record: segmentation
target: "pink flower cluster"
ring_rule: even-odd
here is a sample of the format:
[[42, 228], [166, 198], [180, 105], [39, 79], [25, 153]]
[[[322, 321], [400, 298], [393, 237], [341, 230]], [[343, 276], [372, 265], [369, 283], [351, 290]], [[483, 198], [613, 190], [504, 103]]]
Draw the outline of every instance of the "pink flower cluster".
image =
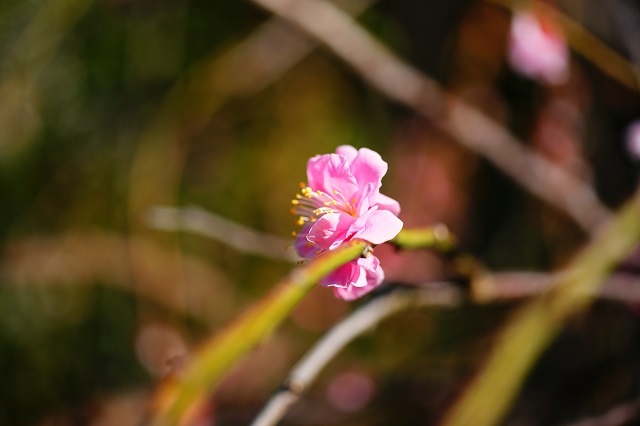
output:
[[513, 14], [509, 39], [509, 62], [515, 70], [528, 77], [549, 84], [562, 84], [569, 78], [569, 51], [563, 33], [550, 22], [546, 21], [542, 17], [530, 12], [517, 12]]
[[[397, 235], [404, 224], [397, 217], [400, 210], [399, 204], [394, 200], [380, 193], [381, 180], [387, 171], [387, 165], [377, 153], [367, 148], [357, 150], [351, 146], [339, 146], [334, 154], [319, 155], [309, 159], [307, 166], [307, 185], [301, 184], [301, 191], [292, 202], [292, 213], [296, 215], [301, 228], [296, 237], [295, 248], [301, 257], [309, 259], [336, 248], [344, 242], [356, 239], [362, 239], [375, 245], [388, 241]], [[384, 280], [384, 273], [377, 257], [372, 255], [349, 262], [324, 278], [321, 283], [334, 288], [334, 292], [337, 297], [347, 300], [357, 299], [377, 287]]]

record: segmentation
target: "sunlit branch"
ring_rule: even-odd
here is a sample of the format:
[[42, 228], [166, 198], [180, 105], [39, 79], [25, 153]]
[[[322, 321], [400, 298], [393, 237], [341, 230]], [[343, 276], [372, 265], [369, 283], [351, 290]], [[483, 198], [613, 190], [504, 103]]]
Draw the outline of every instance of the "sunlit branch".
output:
[[437, 83], [403, 61], [373, 38], [347, 15], [329, 3], [318, 0], [251, 0], [256, 4], [295, 24], [305, 32], [323, 43], [339, 57], [351, 66], [368, 82], [386, 96], [409, 107], [430, 119], [441, 129], [451, 135], [468, 148], [484, 156], [491, 161], [501, 170], [532, 193], [573, 218], [589, 234], [610, 215], [608, 209], [601, 204], [593, 190], [579, 179], [528, 149], [499, 124], [455, 96], [445, 93]]
[[451, 233], [447, 227], [441, 224], [438, 224], [431, 227], [418, 228], [414, 229], [404, 229], [394, 238], [389, 242], [401, 249], [409, 250], [410, 249], [432, 249], [443, 254], [452, 254], [457, 248], [456, 238]]

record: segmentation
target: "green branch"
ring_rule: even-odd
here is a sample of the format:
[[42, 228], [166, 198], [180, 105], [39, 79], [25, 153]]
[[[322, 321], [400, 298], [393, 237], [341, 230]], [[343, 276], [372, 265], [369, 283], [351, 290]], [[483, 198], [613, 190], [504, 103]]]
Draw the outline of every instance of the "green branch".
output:
[[455, 238], [445, 225], [439, 224], [432, 227], [419, 228], [415, 229], [404, 229], [395, 237], [389, 243], [401, 249], [409, 250], [410, 249], [432, 249], [444, 254], [450, 254], [454, 252], [457, 246]]
[[360, 239], [343, 244], [340, 248], [326, 253], [294, 270], [264, 298], [200, 348], [180, 378], [173, 381], [168, 381], [161, 385], [156, 394], [154, 424], [163, 425], [188, 424], [188, 418], [219, 382], [225, 372], [244, 355], [269, 335], [287, 316], [290, 312], [310, 291], [320, 279], [340, 266], [362, 255], [368, 244]]
[[529, 371], [545, 349], [560, 332], [565, 322], [573, 316], [587, 309], [599, 290], [601, 284], [613, 268], [628, 255], [640, 238], [640, 192], [639, 191], [607, 227], [581, 252], [567, 268], [558, 275], [558, 280], [552, 290], [527, 304], [515, 314], [499, 335], [494, 350], [489, 356], [483, 369], [455, 405], [444, 423], [448, 426], [476, 425], [485, 426], [498, 424], [503, 418], [518, 392]]

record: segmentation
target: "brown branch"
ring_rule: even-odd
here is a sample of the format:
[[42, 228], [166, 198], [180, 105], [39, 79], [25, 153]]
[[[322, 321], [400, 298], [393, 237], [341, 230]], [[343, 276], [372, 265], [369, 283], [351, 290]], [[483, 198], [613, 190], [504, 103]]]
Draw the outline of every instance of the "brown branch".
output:
[[289, 21], [325, 45], [350, 66], [375, 88], [387, 97], [408, 107], [430, 119], [442, 130], [456, 138], [463, 145], [486, 158], [529, 191], [551, 205], [564, 212], [589, 233], [610, 216], [609, 210], [601, 204], [593, 190], [579, 179], [528, 149], [502, 126], [455, 96], [447, 93], [434, 81], [401, 60], [389, 50], [374, 39], [347, 15], [329, 3], [321, 0], [251, 0], [256, 4]]

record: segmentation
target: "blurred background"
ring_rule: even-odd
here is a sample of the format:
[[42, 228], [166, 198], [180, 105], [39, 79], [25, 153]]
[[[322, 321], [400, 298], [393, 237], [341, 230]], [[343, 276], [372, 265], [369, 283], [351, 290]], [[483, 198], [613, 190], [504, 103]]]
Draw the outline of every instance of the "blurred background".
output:
[[[385, 99], [335, 56], [249, 2], [185, 0], [4, 0], [0, 5], [0, 293], [0, 425], [140, 425], [156, 383], [187, 358], [192, 348], [268, 291], [292, 266], [284, 249], [296, 225], [288, 210], [309, 158], [345, 144], [377, 150], [390, 165], [381, 191], [400, 201], [406, 228], [444, 223], [459, 237], [462, 246], [494, 270], [552, 271], [564, 265], [589, 238], [574, 222], [529, 194], [478, 155], [465, 148], [416, 113]], [[585, 33], [571, 34], [566, 74], [560, 83], [521, 72], [509, 58], [513, 10], [505, 3], [459, 0], [447, 2], [345, 0], [340, 5], [358, 16], [358, 23], [407, 61], [512, 131], [534, 151], [589, 183], [608, 207], [617, 208], [636, 188], [640, 147], [640, 99], [637, 86], [606, 71], [612, 67], [630, 77], [640, 62], [640, 2], [631, 0], [563, 0], [555, 6]], [[384, 322], [376, 331], [360, 338], [335, 360], [283, 422], [288, 425], [365, 425], [434, 424], [441, 418], [478, 366], [515, 303], [409, 311]], [[521, 425], [566, 424], [640, 397], [640, 323], [638, 306], [600, 301], [589, 312], [571, 323], [533, 369], [506, 422]], [[204, 424], [246, 425], [285, 377], [291, 366], [329, 327], [357, 306], [334, 299], [331, 291], [317, 287], [270, 340], [235, 368], [210, 400]], [[152, 207], [198, 205], [215, 215], [275, 237], [272, 257], [237, 249], [229, 240], [158, 229]], [[382, 246], [377, 251], [390, 283], [417, 285], [447, 276], [440, 257], [429, 253], [399, 253]], [[583, 34], [595, 35], [620, 62], [611, 61]], [[631, 260], [625, 268], [637, 274], [640, 262]], [[547, 30], [563, 36], [562, 26]]]

